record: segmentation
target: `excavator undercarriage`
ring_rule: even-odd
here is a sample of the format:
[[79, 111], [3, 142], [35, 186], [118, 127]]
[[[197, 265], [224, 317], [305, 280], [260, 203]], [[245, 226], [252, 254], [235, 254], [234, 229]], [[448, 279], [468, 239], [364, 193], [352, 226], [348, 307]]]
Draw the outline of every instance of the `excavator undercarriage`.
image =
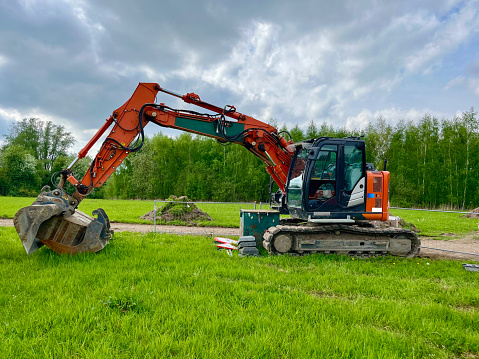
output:
[[391, 228], [377, 228], [342, 224], [320, 225], [307, 222], [281, 225], [269, 228], [264, 235], [263, 247], [271, 254], [277, 254], [294, 253], [298, 254], [313, 253], [332, 253], [363, 257], [372, 257], [382, 255], [391, 255], [405, 257], [415, 257], [420, 251], [420, 240], [415, 232], [407, 229], [390, 227]]

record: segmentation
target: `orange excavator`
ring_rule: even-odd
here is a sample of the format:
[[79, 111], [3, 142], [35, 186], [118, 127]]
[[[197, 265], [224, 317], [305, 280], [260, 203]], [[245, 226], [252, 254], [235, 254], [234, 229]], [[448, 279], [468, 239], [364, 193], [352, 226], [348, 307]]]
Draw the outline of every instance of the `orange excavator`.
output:
[[[263, 161], [269, 174], [279, 189], [271, 195], [272, 208], [290, 216], [269, 229], [263, 235], [263, 246], [271, 253], [301, 253], [320, 252], [367, 256], [388, 254], [408, 257], [418, 255], [420, 242], [415, 232], [400, 228], [377, 228], [371, 224], [377, 221], [386, 221], [389, 217], [389, 171], [377, 171], [366, 163], [365, 142], [358, 137], [338, 138], [321, 137], [295, 143], [282, 137], [283, 133], [272, 126], [237, 111], [234, 106], [219, 107], [202, 101], [198, 95], [191, 93], [180, 95], [165, 89], [154, 83], [140, 83], [130, 99], [113, 113], [63, 173], [57, 188], [52, 190], [46, 185], [32, 205], [19, 210], [13, 221], [28, 255], [45, 245], [58, 253], [98, 252], [107, 244], [112, 235], [108, 217], [101, 208], [93, 212], [94, 220], [76, 208], [94, 188], [100, 188], [130, 153], [141, 149], [144, 139], [144, 127], [149, 123], [215, 138], [221, 143], [235, 143], [244, 147]], [[85, 157], [92, 147], [111, 126], [112, 128], [83, 178], [78, 180], [71, 170], [81, 158]], [[185, 102], [210, 111], [206, 113], [171, 108], [163, 103], [154, 103], [159, 91], [180, 98]], [[71, 195], [63, 189], [67, 182], [74, 186], [75, 192]]]

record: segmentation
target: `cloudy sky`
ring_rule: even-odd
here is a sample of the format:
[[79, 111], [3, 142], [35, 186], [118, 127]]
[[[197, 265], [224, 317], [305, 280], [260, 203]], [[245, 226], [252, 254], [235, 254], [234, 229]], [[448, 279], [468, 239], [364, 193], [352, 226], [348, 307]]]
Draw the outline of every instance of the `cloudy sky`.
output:
[[[450, 118], [473, 107], [479, 109], [479, 2], [448, 0], [356, 0], [342, 1], [308, 0], [242, 1], [220, 0], [0, 0], [0, 140], [14, 121], [29, 117], [36, 117], [63, 125], [76, 136], [78, 151], [112, 112], [129, 98], [139, 82], [157, 82], [163, 87], [178, 93], [196, 92], [205, 101], [221, 106], [234, 104], [239, 111], [267, 122], [271, 117], [291, 127], [296, 124], [305, 129], [310, 121], [360, 128], [381, 115], [393, 123], [401, 119], [417, 121], [427, 112], [440, 118]], [[168, 95], [160, 95], [157, 100], [173, 107], [187, 107]], [[163, 129], [150, 125], [147, 132], [155, 133]]]

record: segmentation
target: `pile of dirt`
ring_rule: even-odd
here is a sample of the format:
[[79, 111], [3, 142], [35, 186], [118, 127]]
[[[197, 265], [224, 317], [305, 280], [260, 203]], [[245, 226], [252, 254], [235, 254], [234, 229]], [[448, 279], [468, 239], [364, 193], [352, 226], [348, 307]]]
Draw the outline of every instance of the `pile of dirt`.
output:
[[406, 222], [404, 219], [400, 218], [397, 220], [390, 220], [382, 222], [380, 222], [380, 228], [396, 227], [409, 229], [414, 232], [419, 233], [422, 231], [416, 227], [413, 223]]
[[[213, 219], [206, 213], [201, 210], [185, 196], [177, 197], [173, 195], [166, 200], [167, 202], [163, 207], [157, 210], [156, 218], [159, 223], [166, 223], [194, 225], [196, 221], [213, 221]], [[154, 220], [154, 211], [151, 211], [140, 217], [142, 219], [152, 221]]]
[[475, 210], [469, 211], [472, 213], [465, 214], [462, 216], [460, 217], [471, 218], [479, 218], [479, 207], [477, 208], [473, 209]]

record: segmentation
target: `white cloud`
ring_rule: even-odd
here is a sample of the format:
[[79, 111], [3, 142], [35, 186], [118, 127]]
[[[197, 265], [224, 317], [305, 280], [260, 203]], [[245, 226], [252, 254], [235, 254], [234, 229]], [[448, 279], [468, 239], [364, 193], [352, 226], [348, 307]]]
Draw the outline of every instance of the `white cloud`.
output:
[[5, 121], [9, 121], [13, 120], [15, 121], [19, 121], [26, 117], [21, 114], [18, 110], [10, 108], [0, 108], [0, 119], [4, 120]]
[[461, 75], [460, 75], [447, 83], [444, 88], [446, 90], [453, 90], [456, 88], [460, 88], [464, 87], [469, 89], [479, 97], [479, 78], [471, 76], [467, 78], [465, 76]]
[[451, 80], [445, 85], [444, 89], [447, 90], [453, 89], [454, 87], [459, 86], [463, 86], [466, 82], [466, 78], [462, 75], [461, 75]]
[[0, 54], [0, 67], [8, 63], [8, 61], [6, 57]]
[[471, 79], [469, 80], [469, 84], [472, 89], [477, 96], [479, 97], [479, 78], [475, 78], [477, 79]]
[[104, 33], [105, 29], [101, 23], [93, 21], [88, 14], [88, 7], [86, 3], [80, 0], [65, 0], [67, 4], [71, 5], [74, 13], [76, 17], [79, 21], [84, 27], [89, 36], [90, 40], [90, 44], [91, 50], [96, 62], [100, 62], [100, 56], [98, 55], [99, 45], [99, 37]]
[[[361, 25], [360, 20], [348, 30], [352, 32], [344, 39], [331, 29], [316, 30], [290, 41], [283, 41], [284, 29], [277, 24], [265, 22], [254, 22], [233, 47], [229, 57], [212, 65], [202, 73], [201, 79], [216, 87], [229, 88], [241, 101], [241, 105], [253, 107], [255, 103], [261, 103], [260, 116], [278, 117], [291, 115], [296, 118], [304, 118], [305, 124], [311, 120], [333, 120], [343, 117], [348, 111], [349, 103], [360, 101], [374, 93], [391, 92], [405, 80], [409, 74], [405, 74], [400, 70], [420, 65], [410, 65], [411, 58], [423, 44], [428, 44], [440, 24], [436, 17], [423, 11], [394, 18], [377, 34], [368, 33], [355, 41], [353, 32]], [[395, 46], [390, 45], [396, 38], [400, 40]], [[419, 38], [422, 42], [415, 45]]]
[[430, 28], [435, 30], [434, 35], [424, 45], [422, 49], [411, 54], [408, 58], [406, 67], [409, 71], [414, 72], [422, 71], [426, 73], [433, 71], [434, 67], [441, 63], [443, 56], [456, 50], [460, 46], [466, 42], [472, 37], [476, 36], [479, 31], [479, 25], [477, 21], [477, 1], [466, 2], [465, 6], [456, 13], [451, 14], [446, 20], [437, 23]]
[[[446, 19], [441, 19], [442, 13], [435, 13], [422, 9], [392, 16], [389, 21], [384, 21], [382, 27], [370, 27], [364, 26], [370, 19], [359, 16], [340, 29], [333, 26], [317, 28], [302, 34], [292, 40], [284, 41], [287, 37], [283, 26], [267, 21], [253, 21], [233, 48], [229, 56], [213, 64], [201, 73], [201, 79], [216, 87], [227, 88], [241, 100], [239, 105], [257, 109], [256, 115], [274, 117], [281, 121], [286, 117], [303, 118], [304, 123], [314, 120], [337, 120], [349, 114], [351, 104], [391, 93], [412, 77], [438, 69], [444, 57], [469, 40], [479, 28], [474, 20], [476, 12], [475, 6], [465, 6], [456, 13], [450, 9], [456, 5], [452, 4], [444, 13], [452, 12]], [[194, 69], [188, 76], [193, 76], [199, 69]], [[446, 88], [453, 86], [455, 82], [450, 82]], [[382, 17], [379, 12], [376, 17]], [[373, 106], [369, 111], [375, 111]]]
[[346, 123], [346, 128], [350, 130], [357, 129], [365, 129], [368, 125], [369, 123], [374, 122], [372, 121], [378, 117], [370, 111], [371, 110], [363, 109], [360, 113], [355, 116], [348, 117]]
[[233, 46], [230, 57], [211, 66], [202, 73], [201, 79], [216, 87], [229, 88], [241, 101], [240, 105], [251, 106], [256, 103], [260, 103], [262, 108], [259, 112], [262, 116], [277, 116], [286, 109], [293, 112], [298, 116], [315, 116], [318, 112], [327, 111], [330, 96], [325, 85], [330, 76], [327, 69], [332, 69], [337, 56], [330, 38], [326, 34], [320, 33], [307, 34], [303, 37], [294, 41], [280, 42], [283, 31], [282, 27], [271, 23], [263, 22], [255, 22], [243, 35], [240, 41]]

